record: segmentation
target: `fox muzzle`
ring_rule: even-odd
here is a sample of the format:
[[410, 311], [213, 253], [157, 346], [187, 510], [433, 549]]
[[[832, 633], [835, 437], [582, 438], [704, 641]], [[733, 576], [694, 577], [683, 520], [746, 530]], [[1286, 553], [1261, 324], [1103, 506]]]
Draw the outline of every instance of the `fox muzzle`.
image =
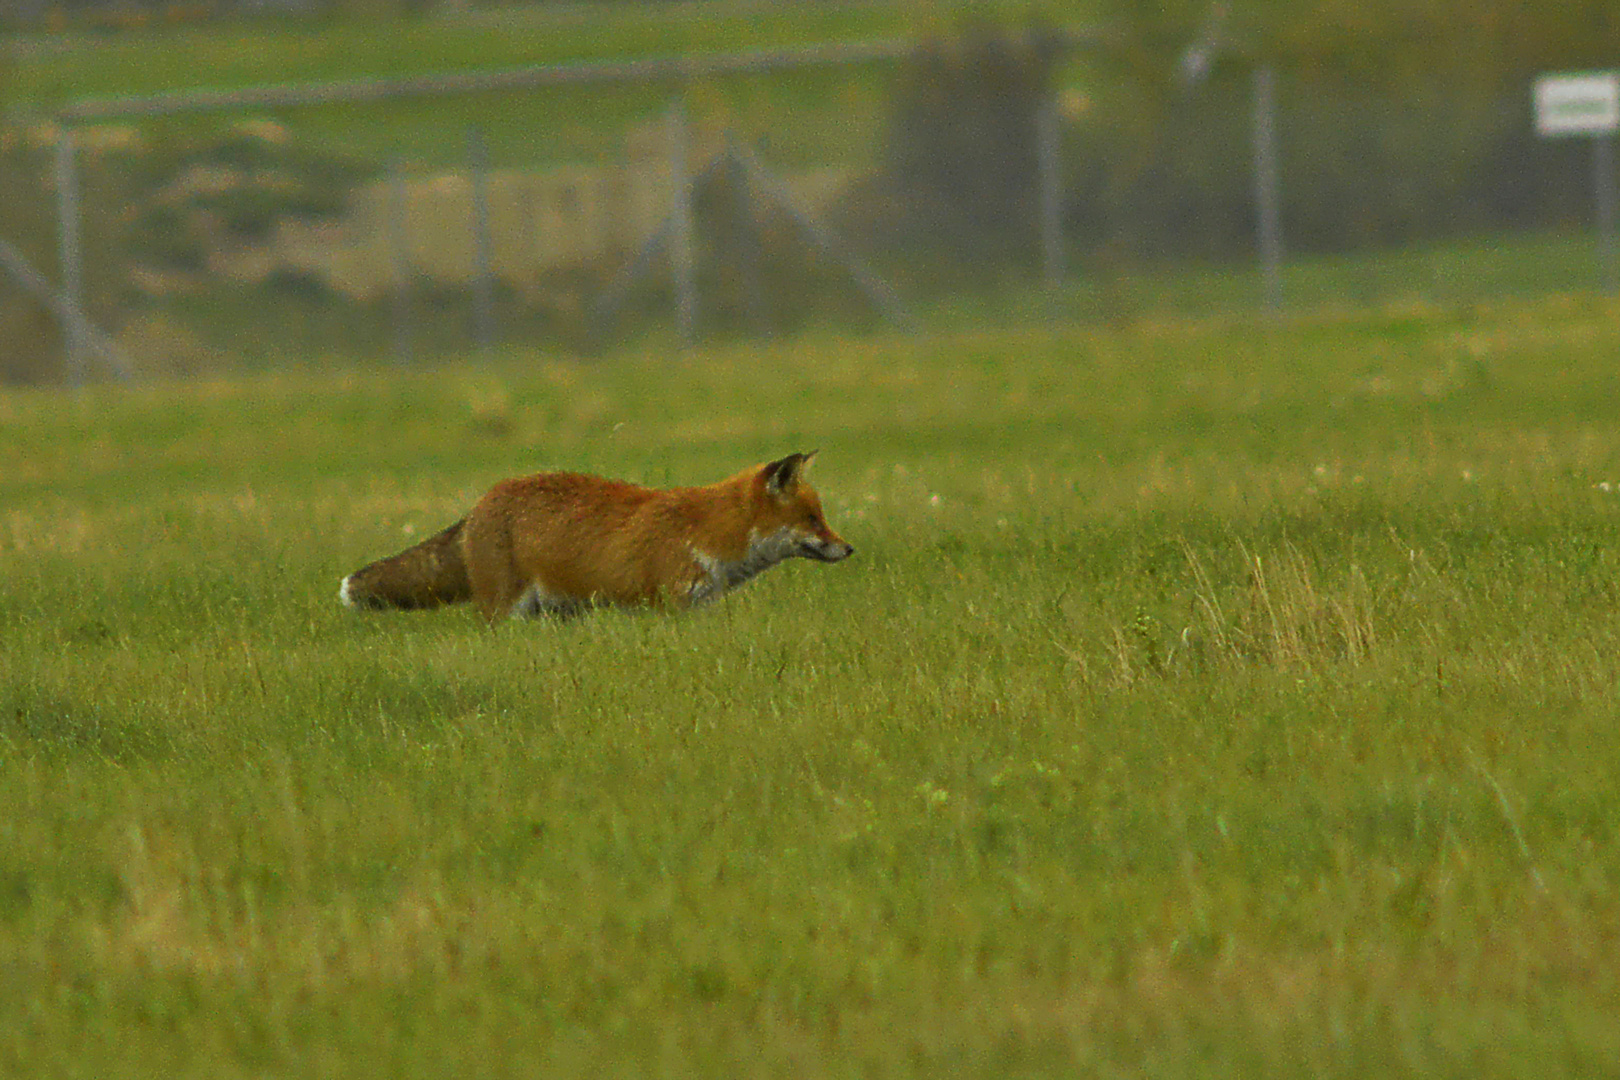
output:
[[806, 557], [829, 563], [841, 561], [854, 553], [854, 547], [846, 542], [838, 541], [830, 542], [812, 538], [802, 541], [800, 545], [800, 553]]

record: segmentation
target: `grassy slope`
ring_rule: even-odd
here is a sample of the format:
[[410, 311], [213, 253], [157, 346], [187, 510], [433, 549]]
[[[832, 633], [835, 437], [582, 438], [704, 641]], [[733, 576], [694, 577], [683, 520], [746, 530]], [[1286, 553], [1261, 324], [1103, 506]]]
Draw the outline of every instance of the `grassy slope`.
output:
[[[1067, 0], [1044, 5], [843, 2], [787, 5], [703, 0], [676, 5], [590, 4], [416, 19], [244, 23], [239, 21], [32, 40], [19, 45], [10, 104], [23, 115], [39, 115], [83, 97], [133, 95], [192, 89], [411, 75], [425, 73], [782, 48], [805, 44], [909, 37], [952, 22], [963, 8], [1020, 19], [1043, 7], [1050, 19], [1073, 19], [1086, 8]], [[276, 115], [296, 132], [371, 158], [399, 154], [418, 165], [439, 166], [464, 162], [466, 129], [475, 123], [486, 131], [494, 164], [525, 165], [617, 153], [627, 127], [656, 112], [670, 98], [668, 85], [627, 85], [288, 109]], [[688, 96], [700, 117], [770, 139], [775, 161], [825, 163], [868, 153], [873, 127], [883, 114], [883, 65], [705, 80]], [[240, 114], [141, 122], [145, 132], [192, 131], [241, 119]]]
[[[0, 1071], [75, 1075], [429, 1074], [666, 1075], [1057, 1075], [1118, 1069], [1162, 1075], [1587, 1075], [1620, 1067], [1620, 850], [1616, 793], [1616, 495], [1593, 485], [1620, 480], [1615, 305], [1556, 300], [1474, 314], [1353, 315], [1265, 328], [1227, 322], [815, 345], [575, 367], [515, 356], [497, 367], [409, 375], [291, 375], [191, 387], [0, 395], [0, 970]], [[468, 611], [362, 619], [333, 602], [339, 575], [445, 522], [497, 476], [557, 464], [658, 481], [698, 481], [809, 443], [833, 522], [861, 551], [849, 564], [779, 568], [723, 604], [680, 618], [614, 614], [485, 632]]]
[[19, 75], [23, 102], [40, 106], [88, 96], [148, 93], [205, 86], [214, 88], [465, 70], [784, 47], [798, 44], [902, 36], [915, 26], [916, 11], [951, 10], [949, 3], [916, 9], [893, 3], [780, 5], [707, 0], [698, 3], [657, 5], [600, 4], [411, 19], [250, 23], [226, 21], [102, 36], [48, 39], [37, 49], [23, 49]]

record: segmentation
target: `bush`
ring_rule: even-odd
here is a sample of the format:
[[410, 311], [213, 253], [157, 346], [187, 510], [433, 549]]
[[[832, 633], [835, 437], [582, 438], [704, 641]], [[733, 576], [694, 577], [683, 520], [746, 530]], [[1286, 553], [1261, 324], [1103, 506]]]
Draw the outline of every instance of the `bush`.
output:
[[[48, 274], [54, 269], [54, 220], [50, 212], [51, 200], [37, 179], [48, 169], [40, 154], [28, 151], [17, 130], [0, 121], [0, 239], [13, 246], [38, 272]], [[44, 305], [5, 271], [0, 269], [0, 382], [40, 382], [60, 377], [63, 350], [55, 323]], [[3, 53], [0, 53], [0, 110], [4, 106], [7, 73]]]
[[1266, 21], [1225, 28], [1208, 78], [1190, 88], [1177, 79], [1179, 59], [1203, 31], [1200, 6], [1113, 4], [1103, 18], [1122, 33], [1108, 51], [1088, 57], [1086, 74], [1099, 89], [1073, 130], [1065, 169], [1070, 182], [1069, 235], [1083, 249], [1106, 248], [1148, 257], [1249, 255], [1255, 246], [1251, 72], [1262, 63], [1276, 71], [1277, 136], [1284, 240], [1291, 251], [1329, 252], [1504, 228], [1541, 227], [1587, 220], [1591, 196], [1584, 144], [1540, 140], [1531, 128], [1530, 83], [1539, 71], [1592, 64], [1620, 53], [1620, 17], [1600, 4], [1536, 8], [1489, 0], [1465, 17], [1445, 4], [1387, 5], [1372, 0], [1355, 11], [1288, 3], [1267, 10]]
[[911, 55], [896, 91], [881, 174], [855, 190], [844, 212], [844, 227], [874, 247], [901, 247], [988, 270], [1030, 262], [1037, 251], [1036, 193], [1037, 113], [1052, 97], [1053, 75], [1062, 51], [1060, 36], [1044, 29], [1010, 32], [975, 22], [954, 38], [925, 42]]
[[0, 383], [35, 383], [55, 380], [61, 376], [62, 346], [54, 321], [42, 305], [16, 291], [8, 280], [0, 279]]
[[150, 147], [136, 160], [128, 196], [134, 207], [127, 233], [128, 253], [145, 264], [161, 269], [194, 270], [206, 265], [208, 253], [220, 246], [264, 240], [282, 216], [333, 218], [345, 213], [351, 188], [376, 172], [374, 167], [304, 146], [292, 140], [284, 128], [269, 123], [244, 123], [222, 136], [174, 141]]
[[[1250, 257], [1255, 245], [1252, 75], [1262, 63], [1274, 72], [1284, 245], [1293, 252], [1338, 252], [1468, 233], [1582, 223], [1590, 219], [1590, 180], [1584, 140], [1546, 141], [1535, 136], [1530, 115], [1530, 82], [1542, 70], [1609, 64], [1620, 51], [1620, 11], [1586, 0], [1551, 8], [1488, 0], [1462, 14], [1450, 4], [1370, 0], [1359, 6], [1277, 3], [1241, 22], [1210, 27], [1208, 4], [1189, 0], [1150, 5], [1106, 0], [1098, 20], [1110, 34], [1060, 74], [1060, 38], [1043, 30], [1013, 31], [976, 23], [953, 39], [921, 46], [909, 62], [895, 92], [884, 168], [849, 193], [840, 224], [876, 252], [897, 252], [908, 270], [959, 278], [1025, 271], [1037, 261], [1035, 116], [1065, 80], [1064, 226], [1069, 245], [1082, 255], [1160, 259]], [[1182, 59], [1199, 42], [1213, 43], [1202, 80], [1183, 78]]]

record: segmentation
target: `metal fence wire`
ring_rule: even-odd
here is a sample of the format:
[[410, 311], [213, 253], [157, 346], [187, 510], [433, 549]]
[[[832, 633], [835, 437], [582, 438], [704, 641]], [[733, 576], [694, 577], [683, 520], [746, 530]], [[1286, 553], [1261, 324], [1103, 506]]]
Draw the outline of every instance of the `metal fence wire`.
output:
[[[1399, 92], [1260, 65], [1228, 65], [1168, 92], [1149, 124], [1109, 95], [1074, 40], [1048, 55], [1034, 36], [997, 54], [992, 91], [972, 88], [990, 61], [911, 55], [905, 42], [878, 42], [694, 60], [668, 60], [76, 102], [50, 123], [32, 124], [1, 157], [29, 197], [0, 218], [0, 280], [47, 311], [58, 330], [56, 375], [67, 380], [197, 370], [246, 354], [262, 362], [333, 355], [388, 357], [400, 364], [520, 343], [588, 354], [637, 338], [679, 345], [712, 336], [782, 334], [810, 324], [908, 329], [954, 318], [1109, 317], [1162, 307], [1191, 312], [1418, 299], [1444, 304], [1512, 292], [1615, 290], [1613, 133], [1599, 128], [1553, 139], [1535, 126], [1532, 88], [1467, 100], [1444, 81]], [[434, 147], [348, 147], [301, 133], [311, 109], [422, 110], [486, 102], [492, 116], [520, 98], [552, 110], [545, 133], [465, 123]], [[149, 133], [151, 116], [202, 115], [181, 135]], [[985, 298], [1011, 289], [1045, 300], [986, 313]], [[51, 223], [8, 236], [25, 200]]]

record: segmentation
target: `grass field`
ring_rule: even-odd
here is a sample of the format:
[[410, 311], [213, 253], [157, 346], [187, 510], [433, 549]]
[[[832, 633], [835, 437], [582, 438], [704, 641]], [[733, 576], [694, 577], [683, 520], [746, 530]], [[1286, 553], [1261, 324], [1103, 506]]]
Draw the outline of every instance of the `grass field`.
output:
[[[421, 373], [310, 372], [118, 391], [0, 392], [0, 1074], [45, 1076], [1587, 1076], [1620, 1071], [1620, 612], [1619, 305], [1576, 297], [1472, 307], [1360, 311], [1271, 324], [1228, 319], [782, 346], [575, 365], [529, 355]], [[334, 602], [339, 576], [449, 521], [497, 477], [559, 465], [658, 482], [702, 482], [787, 450], [812, 447], [831, 523], [859, 549], [847, 564], [780, 567], [721, 604], [678, 617], [623, 613], [486, 630], [468, 609], [362, 618]]]
[[[970, 9], [977, 17], [1075, 22], [1091, 15], [1090, 5], [1072, 0], [1027, 4], [858, 0], [786, 5], [743, 0], [695, 0], [667, 5], [570, 4], [422, 17], [337, 20], [231, 20], [176, 26], [159, 24], [120, 32], [0, 37], [0, 107], [19, 121], [42, 121], [64, 105], [85, 99], [291, 83], [324, 82], [684, 55], [699, 56], [829, 43], [911, 38], [954, 28]], [[273, 116], [297, 136], [378, 162], [398, 154], [415, 166], [440, 168], [465, 165], [467, 128], [483, 130], [493, 165], [522, 167], [618, 154], [626, 129], [661, 110], [677, 88], [664, 82], [603, 85], [274, 110]], [[886, 117], [891, 62], [698, 79], [685, 89], [689, 104], [700, 118], [770, 142], [774, 161], [790, 165], [869, 160], [873, 135]], [[130, 122], [149, 139], [216, 131], [262, 114], [263, 110]]]

